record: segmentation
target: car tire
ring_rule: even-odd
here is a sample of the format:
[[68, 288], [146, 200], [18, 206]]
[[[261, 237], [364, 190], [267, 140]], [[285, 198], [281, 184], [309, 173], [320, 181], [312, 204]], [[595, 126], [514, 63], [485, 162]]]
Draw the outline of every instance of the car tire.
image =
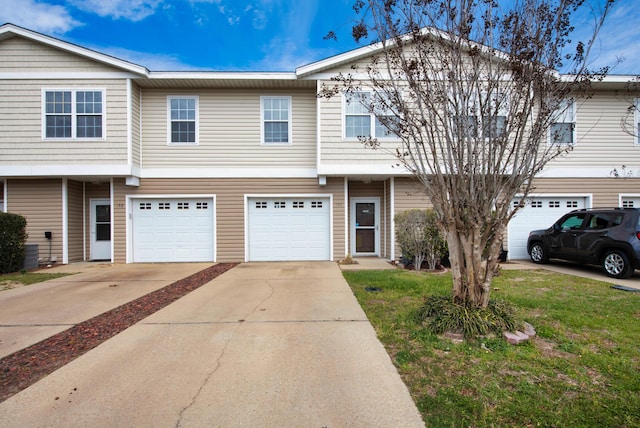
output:
[[606, 253], [602, 262], [602, 266], [608, 276], [620, 279], [628, 278], [632, 275], [634, 270], [630, 264], [629, 259], [624, 251], [618, 250], [611, 250]]
[[546, 251], [542, 243], [536, 242], [531, 245], [530, 250], [530, 257], [533, 262], [539, 264], [548, 263], [548, 256]]

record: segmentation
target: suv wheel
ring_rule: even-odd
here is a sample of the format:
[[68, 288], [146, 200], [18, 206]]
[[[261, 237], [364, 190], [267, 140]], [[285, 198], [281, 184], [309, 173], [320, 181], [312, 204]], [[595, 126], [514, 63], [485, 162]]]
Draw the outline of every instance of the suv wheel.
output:
[[630, 265], [629, 260], [625, 252], [618, 250], [613, 250], [606, 253], [602, 263], [603, 268], [608, 276], [615, 278], [628, 278], [632, 275], [633, 271]]
[[530, 256], [532, 261], [539, 264], [545, 263], [548, 261], [548, 257], [544, 248], [542, 244], [538, 242], [531, 244], [530, 252]]

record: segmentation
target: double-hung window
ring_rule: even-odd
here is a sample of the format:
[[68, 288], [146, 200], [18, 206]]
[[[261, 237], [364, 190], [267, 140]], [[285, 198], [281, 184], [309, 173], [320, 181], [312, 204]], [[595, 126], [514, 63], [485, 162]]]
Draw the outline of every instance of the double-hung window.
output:
[[104, 90], [89, 90], [45, 89], [43, 93], [44, 114], [43, 127], [43, 133], [44, 139], [103, 139], [105, 126], [104, 103]]
[[170, 96], [167, 98], [168, 110], [168, 138], [169, 144], [198, 144], [198, 96]]
[[[343, 135], [345, 139], [350, 139], [367, 138], [371, 137], [379, 139], [397, 139], [396, 133], [389, 129], [389, 125], [393, 126], [393, 121], [395, 116], [388, 108], [384, 108], [382, 100], [379, 100], [372, 105], [372, 92], [364, 92], [345, 93], [343, 110], [344, 114], [344, 124]], [[376, 111], [371, 111], [373, 107]]]
[[505, 134], [506, 128], [508, 109], [508, 101], [506, 95], [500, 92], [496, 92], [491, 94], [485, 94], [485, 96], [489, 98], [484, 102], [485, 106], [482, 119], [482, 128], [483, 138], [487, 139], [494, 138], [500, 138]]
[[288, 145], [292, 144], [291, 106], [292, 102], [291, 97], [287, 96], [261, 96], [261, 143], [264, 145]]
[[575, 123], [576, 119], [575, 108], [575, 102], [572, 100], [565, 100], [560, 103], [553, 117], [553, 122], [549, 129], [549, 144], [558, 145], [573, 145], [575, 141]]

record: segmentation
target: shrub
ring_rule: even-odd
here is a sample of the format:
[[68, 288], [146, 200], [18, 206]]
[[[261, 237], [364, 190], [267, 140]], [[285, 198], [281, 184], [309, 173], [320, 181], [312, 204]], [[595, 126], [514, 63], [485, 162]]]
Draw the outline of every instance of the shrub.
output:
[[435, 211], [431, 210], [426, 210], [412, 209], [400, 213], [395, 216], [396, 238], [400, 246], [404, 258], [413, 259], [415, 269], [420, 270], [422, 262], [426, 260], [429, 268], [434, 269], [438, 260], [445, 254], [447, 249], [446, 244], [440, 233], [437, 222]]
[[27, 223], [25, 218], [19, 215], [15, 214], [0, 212], [0, 273], [10, 273], [20, 270], [23, 266], [25, 254], [25, 242], [27, 238], [26, 227]]
[[522, 327], [523, 322], [516, 317], [514, 308], [508, 303], [503, 301], [490, 301], [486, 309], [472, 308], [454, 303], [450, 296], [429, 296], [417, 313], [417, 321], [435, 334], [442, 334], [446, 332], [461, 333], [467, 338], [471, 338], [490, 333], [500, 334], [504, 331], [515, 331]]

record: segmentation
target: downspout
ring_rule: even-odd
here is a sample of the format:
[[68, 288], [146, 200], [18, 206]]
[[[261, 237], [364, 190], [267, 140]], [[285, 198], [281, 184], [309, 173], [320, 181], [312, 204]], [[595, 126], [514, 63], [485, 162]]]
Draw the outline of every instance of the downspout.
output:
[[62, 252], [63, 250], [62, 259], [62, 264], [68, 264], [69, 262], [68, 229], [68, 216], [69, 212], [68, 207], [68, 179], [63, 177], [62, 182]]

